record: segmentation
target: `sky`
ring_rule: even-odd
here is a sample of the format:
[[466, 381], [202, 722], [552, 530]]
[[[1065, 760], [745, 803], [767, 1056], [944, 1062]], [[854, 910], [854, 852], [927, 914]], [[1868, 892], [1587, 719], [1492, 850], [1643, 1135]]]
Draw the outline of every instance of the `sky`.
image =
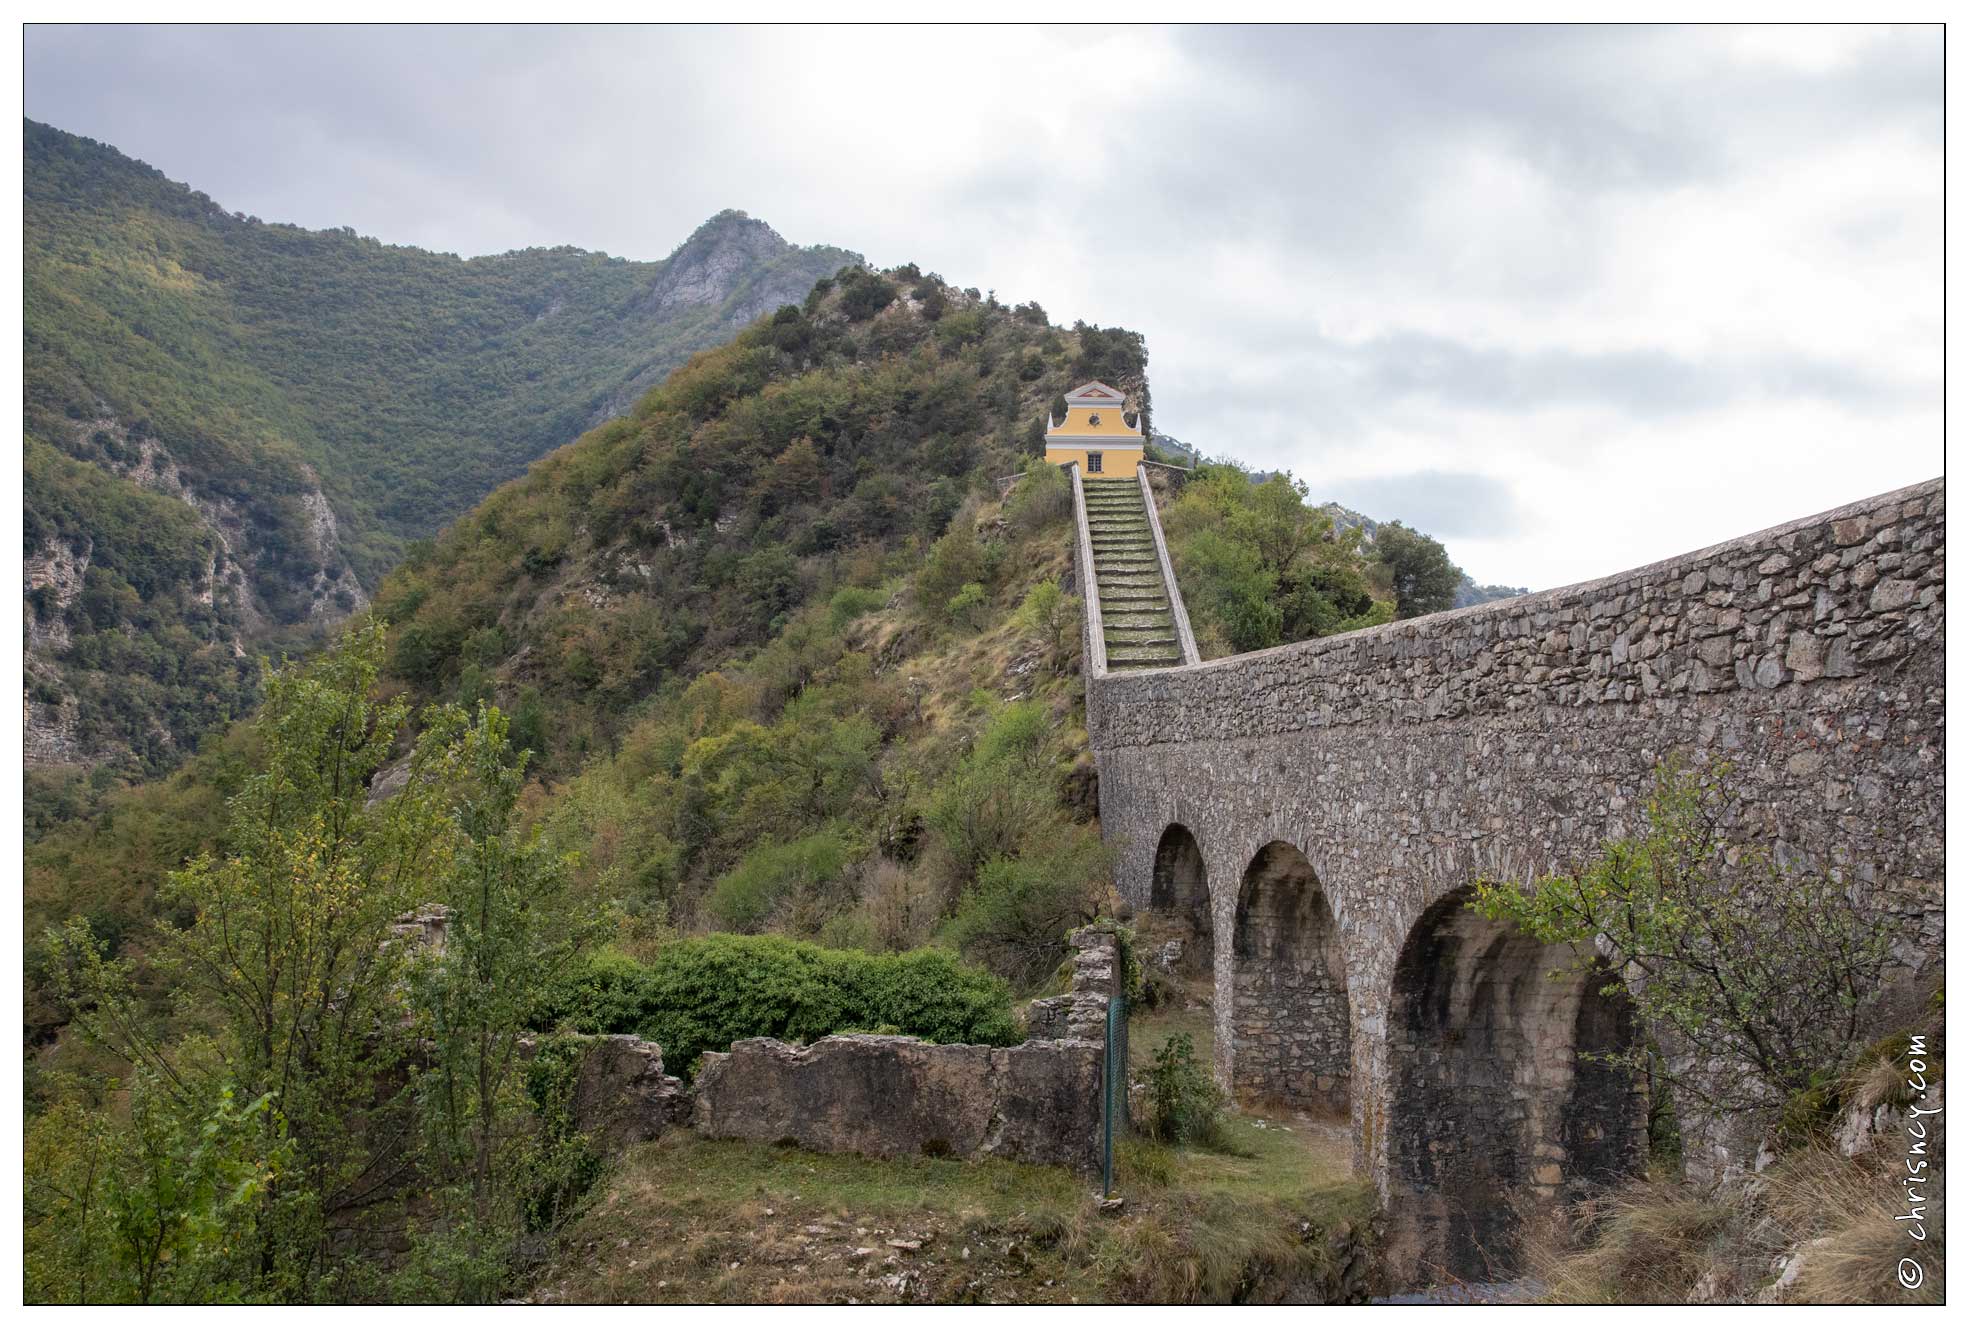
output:
[[27, 27], [26, 114], [114, 145], [240, 212], [469, 255], [564, 243], [644, 260], [663, 257], [717, 210], [742, 208], [796, 243], [841, 245], [883, 267], [913, 261], [956, 283], [1147, 337], [1155, 427], [1204, 451], [1305, 479], [1311, 494], [1434, 533], [1477, 581], [1545, 588], [1605, 575], [1938, 475], [1943, 469], [1943, 54], [1940, 28], [1751, 27], [423, 28]]

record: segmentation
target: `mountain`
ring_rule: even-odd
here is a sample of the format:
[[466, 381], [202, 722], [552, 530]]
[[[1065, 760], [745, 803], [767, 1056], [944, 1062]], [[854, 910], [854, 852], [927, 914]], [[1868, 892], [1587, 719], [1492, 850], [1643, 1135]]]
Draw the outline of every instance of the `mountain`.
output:
[[[1495, 600], [1506, 599], [1529, 594], [1529, 588], [1500, 585], [1480, 585], [1460, 569], [1456, 569], [1459, 577], [1452, 608], [1463, 608]], [[1361, 528], [1367, 542], [1372, 543], [1380, 522], [1335, 502], [1328, 502], [1321, 507], [1333, 520], [1336, 529]]]
[[663, 262], [633, 262], [563, 246], [468, 259], [363, 238], [347, 228], [316, 231], [245, 217], [107, 146], [31, 121], [25, 124], [24, 369], [27, 746], [29, 764], [126, 762], [152, 772], [172, 765], [212, 726], [247, 709], [257, 683], [256, 653], [303, 643], [359, 607], [410, 542], [429, 535], [545, 453], [616, 413], [695, 351], [722, 343], [761, 314], [803, 299], [816, 280], [862, 260], [848, 250], [790, 245], [764, 223], [733, 211], [711, 218]]
[[[973, 743], [1003, 722], [1015, 727], [993, 751], [1018, 762], [991, 852], [1067, 854], [1046, 881], [1086, 889], [1101, 861], [1084, 825], [1093, 808], [1078, 701], [1078, 602], [1057, 595], [1070, 570], [1071, 489], [1062, 473], [1041, 464], [1004, 499], [991, 481], [1040, 456], [1046, 405], [1072, 385], [1097, 377], [1139, 395], [1146, 379], [1142, 338], [1120, 329], [1051, 327], [1038, 305], [1011, 307], [906, 267], [880, 275], [854, 268], [685, 364], [631, 409], [541, 460], [406, 558], [377, 588], [373, 613], [390, 624], [382, 687], [415, 703], [496, 703], [512, 717], [512, 745], [532, 751], [528, 816], [577, 863], [579, 889], [620, 904], [630, 941], [677, 925], [778, 926], [842, 943], [871, 928], [918, 942], [943, 923], [985, 861], [977, 844], [938, 849], [944, 815], [984, 795], [956, 778]], [[29, 934], [81, 913], [106, 937], [138, 936], [166, 872], [221, 841], [225, 805], [254, 752], [238, 724], [168, 776], [89, 798], [30, 797], [24, 910]], [[385, 766], [371, 794], [399, 788], [405, 766]], [[1045, 954], [1065, 935], [1046, 915]], [[866, 880], [879, 898], [859, 902], [850, 883]]]
[[1169, 435], [1157, 432], [1150, 435], [1148, 451], [1152, 460], [1161, 460], [1169, 464], [1192, 468], [1200, 464], [1203, 459], [1198, 449], [1192, 447]]
[[[814, 597], [881, 582], [918, 564], [982, 477], [1007, 475], [1040, 453], [1046, 407], [1063, 390], [1095, 376], [1139, 392], [1146, 379], [1141, 337], [1118, 329], [1051, 327], [1038, 305], [1006, 306], [907, 266], [879, 276], [859, 269], [819, 284], [801, 308], [783, 308], [719, 349], [698, 355], [628, 413], [541, 461], [388, 575], [374, 607], [394, 628], [389, 672], [424, 696], [499, 699], [551, 771], [614, 745], [642, 699], [769, 642]], [[976, 569], [943, 592], [943, 600], [980, 577]]]

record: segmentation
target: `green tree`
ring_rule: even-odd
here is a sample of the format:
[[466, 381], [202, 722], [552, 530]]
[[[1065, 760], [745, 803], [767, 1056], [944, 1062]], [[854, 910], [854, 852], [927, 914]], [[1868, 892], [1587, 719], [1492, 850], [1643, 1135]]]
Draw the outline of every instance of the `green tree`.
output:
[[231, 803], [224, 856], [203, 855], [171, 878], [163, 900], [182, 922], [158, 923], [142, 948], [184, 1005], [216, 1029], [209, 1055], [198, 1041], [171, 1041], [137, 998], [131, 958], [110, 959], [79, 918], [49, 941], [54, 983], [72, 1026], [134, 1064], [159, 1094], [159, 1138], [180, 1137], [208, 1112], [219, 1085], [231, 1086], [239, 1101], [272, 1106], [255, 1114], [262, 1157], [288, 1160], [253, 1193], [251, 1295], [298, 1300], [331, 1293], [337, 1228], [408, 1180], [409, 1154], [397, 1144], [412, 1109], [412, 1087], [400, 1076], [410, 1028], [406, 948], [395, 939], [395, 922], [454, 867], [456, 839], [445, 798], [456, 782], [459, 753], [444, 725], [429, 732], [414, 751], [404, 789], [372, 809], [368, 787], [406, 718], [406, 705], [371, 696], [386, 645], [379, 625], [353, 632], [319, 660], [271, 671], [256, 729], [259, 762]]
[[1187, 597], [1208, 624], [1215, 626], [1232, 652], [1247, 652], [1280, 644], [1284, 613], [1276, 598], [1277, 576], [1264, 566], [1263, 557], [1253, 545], [1238, 540], [1232, 533], [1204, 528], [1182, 542], [1180, 558], [1193, 598]]
[[104, 1111], [66, 1102], [30, 1123], [25, 1156], [25, 1294], [30, 1303], [210, 1302], [266, 1299], [269, 1291], [255, 1257], [259, 1202], [287, 1165], [291, 1150], [283, 1140], [270, 1147], [263, 1120], [270, 1114], [271, 1093], [241, 1106], [231, 1085], [214, 1083], [189, 1096], [141, 1072], [130, 1085], [127, 1116], [116, 1122]]
[[1260, 567], [1276, 576], [1282, 575], [1330, 533], [1332, 523], [1328, 515], [1306, 505], [1307, 486], [1287, 473], [1273, 474], [1263, 482], [1249, 487], [1236, 507], [1230, 525], [1230, 532], [1256, 549]]
[[1374, 542], [1376, 555], [1391, 571], [1396, 599], [1396, 618], [1406, 619], [1451, 609], [1461, 575], [1439, 542], [1396, 521], [1378, 526]]
[[[1604, 990], [1628, 989], [1643, 1020], [1670, 1034], [1687, 1054], [1665, 1069], [1671, 1083], [1721, 1110], [1772, 1119], [1787, 1099], [1846, 1067], [1861, 1040], [1888, 957], [1889, 928], [1879, 911], [1855, 903], [1850, 887], [1825, 873], [1784, 869], [1766, 844], [1727, 844], [1722, 831], [1730, 804], [1726, 765], [1699, 771], [1671, 761], [1659, 769], [1640, 833], [1609, 842], [1585, 869], [1526, 885], [1481, 881], [1472, 907], [1490, 918], [1512, 922], [1543, 943], [1569, 943], [1578, 958], [1573, 970], [1617, 975]], [[1643, 1072], [1649, 1052], [1642, 1046], [1610, 1059]]]
[[531, 1140], [519, 1124], [528, 1110], [519, 1077], [519, 1044], [549, 982], [598, 934], [598, 919], [566, 899], [566, 865], [513, 823], [528, 752], [512, 753], [506, 721], [496, 708], [482, 706], [470, 720], [455, 706], [427, 716], [425, 733], [448, 748], [450, 827], [457, 848], [438, 894], [445, 921], [442, 950], [423, 956], [413, 971], [409, 992], [430, 1053], [418, 1086], [428, 1127], [421, 1167], [426, 1181], [452, 1181], [457, 1189], [460, 1243], [449, 1293], [467, 1300], [486, 1300], [497, 1292], [524, 1221], [527, 1192], [540, 1179], [528, 1176]]

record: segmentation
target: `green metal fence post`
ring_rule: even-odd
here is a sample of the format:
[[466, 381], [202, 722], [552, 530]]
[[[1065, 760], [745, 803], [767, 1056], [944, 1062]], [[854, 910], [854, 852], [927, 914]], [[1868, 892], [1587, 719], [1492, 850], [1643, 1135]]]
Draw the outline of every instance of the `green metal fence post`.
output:
[[1118, 1084], [1126, 1069], [1116, 1064], [1125, 1049], [1125, 1041], [1117, 1036], [1117, 1030], [1123, 1028], [1124, 1002], [1122, 996], [1110, 996], [1107, 1013], [1103, 1084], [1103, 1140], [1102, 1151], [1104, 1199], [1113, 1196], [1113, 1146]]

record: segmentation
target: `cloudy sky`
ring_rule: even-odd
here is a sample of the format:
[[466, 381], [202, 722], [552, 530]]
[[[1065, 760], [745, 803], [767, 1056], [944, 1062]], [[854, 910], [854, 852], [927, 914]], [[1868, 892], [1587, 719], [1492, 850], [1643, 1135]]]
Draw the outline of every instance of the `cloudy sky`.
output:
[[838, 243], [884, 266], [913, 260], [961, 284], [1148, 336], [1157, 427], [1205, 450], [1304, 477], [1314, 494], [1431, 530], [1478, 580], [1546, 587], [1606, 574], [1942, 472], [1943, 44], [1939, 29], [1750, 28], [846, 29], [28, 28], [26, 113], [117, 146], [242, 212], [466, 254], [558, 243], [658, 259], [719, 208], [745, 208], [797, 243]]

